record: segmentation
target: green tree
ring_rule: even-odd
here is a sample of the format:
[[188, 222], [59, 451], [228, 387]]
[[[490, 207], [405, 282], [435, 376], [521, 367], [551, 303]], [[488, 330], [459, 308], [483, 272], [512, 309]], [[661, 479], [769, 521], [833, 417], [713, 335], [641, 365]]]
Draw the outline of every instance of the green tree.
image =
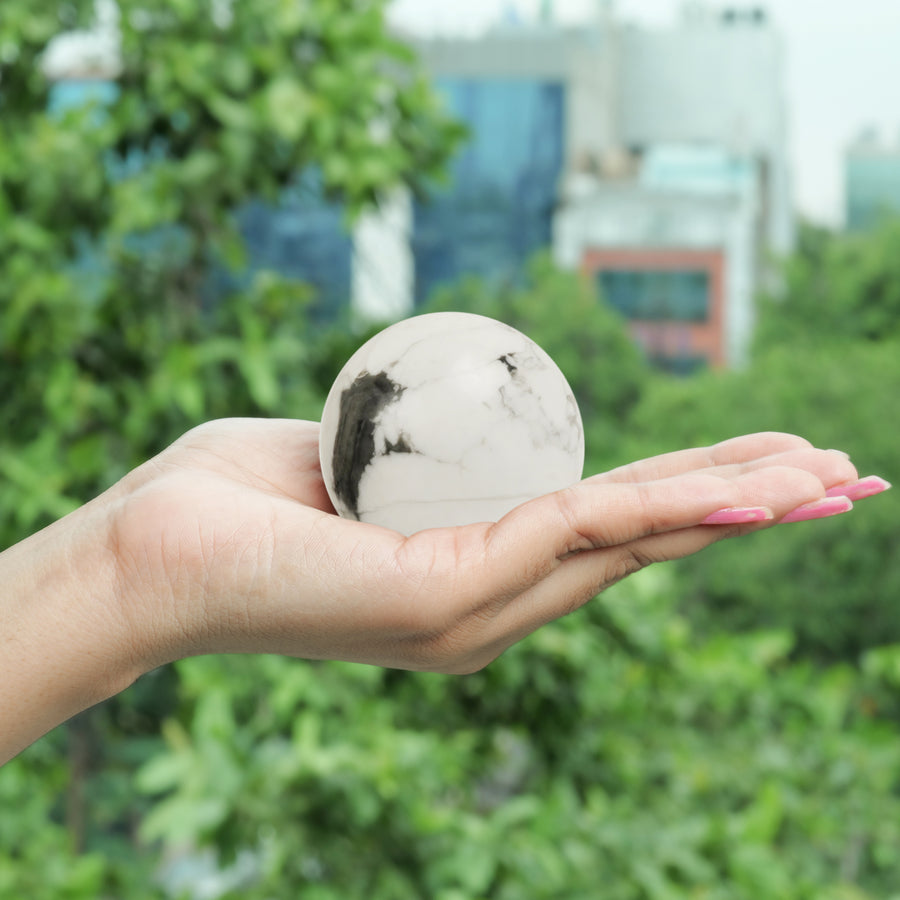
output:
[[256, 873], [228, 897], [274, 897], [473, 900], [527, 897], [624, 900], [776, 898], [794, 900], [884, 898], [896, 886], [900, 766], [896, 727], [876, 717], [878, 706], [894, 690], [900, 657], [893, 647], [869, 658], [863, 676], [846, 666], [823, 670], [790, 661], [791, 635], [777, 630], [702, 639], [671, 608], [677, 589], [668, 570], [649, 570], [570, 617], [546, 627], [477, 675], [459, 678], [275, 658], [197, 659], [180, 662], [183, 707], [165, 726], [167, 750], [141, 769], [139, 785], [161, 799], [143, 823], [144, 835], [177, 846], [212, 846], [225, 866], [241, 849], [253, 852]]
[[240, 270], [245, 258], [234, 215], [241, 203], [257, 198], [273, 201], [305, 173], [314, 169], [326, 195], [343, 200], [349, 215], [401, 182], [418, 191], [439, 172], [462, 132], [442, 111], [409, 50], [386, 33], [382, 0], [345, 3], [268, 0], [223, 5], [172, 0], [119, 0], [121, 51], [113, 101], [49, 115], [49, 86], [37, 63], [46, 42], [88, 4], [61, 5], [57, 12], [33, 12], [31, 3], [9, 0], [0, 23], [0, 76], [4, 87], [0, 101], [0, 389], [6, 399], [0, 417], [0, 471], [4, 476], [0, 541], [7, 544], [85, 499], [195, 422], [226, 413], [315, 413], [313, 392], [304, 373], [307, 288], [267, 272], [210, 310], [202, 303], [213, 267]]
[[869, 232], [837, 234], [807, 224], [800, 229], [797, 250], [783, 263], [778, 289], [763, 299], [763, 313], [757, 335], [757, 346], [763, 350], [779, 343], [797, 344], [860, 340], [876, 342], [900, 338], [900, 219], [887, 219]]

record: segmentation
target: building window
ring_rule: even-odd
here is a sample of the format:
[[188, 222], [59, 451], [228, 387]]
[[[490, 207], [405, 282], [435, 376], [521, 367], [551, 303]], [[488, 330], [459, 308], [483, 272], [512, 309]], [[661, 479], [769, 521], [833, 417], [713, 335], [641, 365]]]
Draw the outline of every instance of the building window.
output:
[[606, 269], [598, 272], [597, 277], [601, 293], [608, 303], [629, 319], [648, 321], [674, 321], [702, 323], [708, 321], [710, 305], [710, 284], [709, 273], [704, 270], [646, 270]]
[[650, 354], [648, 358], [649, 363], [657, 370], [673, 375], [684, 376], [695, 374], [709, 367], [709, 360], [704, 356], [680, 356], [654, 355]]
[[449, 186], [434, 189], [426, 202], [415, 203], [412, 246], [415, 262], [417, 304], [427, 299], [435, 288], [469, 273], [501, 282], [516, 282], [532, 254], [552, 245], [552, 221], [557, 198], [557, 187], [564, 163], [565, 91], [561, 83], [527, 79], [441, 78], [436, 85], [451, 112], [471, 129], [469, 140], [453, 160]]

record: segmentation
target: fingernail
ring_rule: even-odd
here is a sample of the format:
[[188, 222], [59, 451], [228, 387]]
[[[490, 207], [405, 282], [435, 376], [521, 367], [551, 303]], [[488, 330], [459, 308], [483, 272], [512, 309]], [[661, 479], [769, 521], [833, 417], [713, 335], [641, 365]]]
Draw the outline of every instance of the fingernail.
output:
[[831, 448], [827, 451], [829, 452], [836, 453], [848, 460], [850, 459], [850, 454], [842, 450]]
[[708, 525], [743, 524], [774, 519], [774, 513], [768, 507], [731, 507], [718, 510], [705, 517], [701, 524]]
[[878, 476], [867, 476], [855, 482], [833, 487], [826, 491], [826, 497], [844, 496], [854, 500], [862, 499], [882, 492], [891, 488], [891, 483]]
[[798, 507], [780, 519], [781, 523], [792, 523], [829, 517], [850, 511], [853, 507], [852, 501], [846, 495], [827, 497]]

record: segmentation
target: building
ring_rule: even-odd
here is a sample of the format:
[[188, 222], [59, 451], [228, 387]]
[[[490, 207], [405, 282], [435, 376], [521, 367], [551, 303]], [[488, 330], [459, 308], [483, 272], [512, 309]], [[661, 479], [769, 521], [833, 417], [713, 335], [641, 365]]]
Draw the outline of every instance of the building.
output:
[[[252, 265], [280, 268], [317, 285], [324, 309], [334, 315], [351, 295], [354, 308], [366, 318], [386, 319], [408, 314], [440, 285], [472, 273], [505, 283], [521, 277], [527, 259], [539, 249], [552, 248], [557, 262], [596, 280], [604, 297], [628, 319], [635, 338], [658, 365], [673, 370], [740, 365], [745, 361], [754, 323], [754, 298], [766, 274], [766, 260], [789, 252], [793, 242], [783, 85], [784, 52], [778, 34], [760, 7], [715, 9], [696, 2], [686, 4], [681, 21], [665, 29], [639, 28], [616, 17], [611, 0], [599, 0], [593, 20], [573, 29], [554, 26], [548, 2], [537, 24], [510, 19], [477, 39], [412, 40], [452, 113], [469, 125], [471, 139], [453, 161], [450, 184], [423, 204], [398, 191], [358, 223], [351, 237], [341, 231], [339, 211], [323, 201], [309, 181], [276, 208], [252, 204], [241, 213]], [[114, 37], [109, 37], [108, 65], [114, 65]]]
[[569, 191], [555, 217], [555, 247], [557, 259], [563, 266], [581, 267], [589, 277], [595, 277], [602, 296], [628, 319], [633, 334], [657, 366], [684, 373], [701, 366], [741, 365], [753, 327], [753, 298], [759, 269], [759, 184], [752, 163], [714, 147], [660, 147], [644, 152], [638, 175], [625, 181], [598, 178], [570, 180]]
[[874, 129], [867, 129], [846, 150], [844, 161], [845, 189], [845, 224], [849, 231], [860, 231], [873, 227], [883, 218], [889, 216], [900, 216], [900, 141], [891, 144], [883, 140]]
[[761, 8], [712, 10], [699, 4], [687, 5], [680, 23], [662, 30], [641, 29], [617, 19], [609, 3], [600, 3], [595, 21], [578, 28], [549, 28], [546, 23], [502, 26], [475, 40], [432, 40], [416, 45], [453, 111], [468, 123], [474, 137], [454, 170], [453, 187], [413, 213], [412, 239], [418, 301], [436, 284], [468, 271], [504, 277], [538, 246], [552, 246], [558, 263], [596, 278], [605, 298], [629, 319], [633, 334], [659, 366], [683, 372], [699, 365], [739, 365], [745, 360], [753, 326], [755, 298], [769, 255], [789, 252], [793, 240], [783, 96], [783, 52], [778, 35]]

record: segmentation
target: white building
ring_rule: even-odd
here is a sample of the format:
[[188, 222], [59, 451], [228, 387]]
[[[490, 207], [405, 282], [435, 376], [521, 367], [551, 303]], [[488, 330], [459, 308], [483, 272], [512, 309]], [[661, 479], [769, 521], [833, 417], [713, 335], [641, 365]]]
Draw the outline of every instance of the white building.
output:
[[739, 365], [745, 360], [753, 323], [753, 299], [764, 276], [766, 259], [789, 252], [793, 241], [784, 96], [784, 52], [780, 38], [761, 8], [715, 10], [691, 3], [678, 24], [666, 29], [639, 28], [617, 19], [604, 3], [594, 22], [579, 28], [502, 27], [477, 39], [434, 39], [416, 45], [437, 82], [467, 83], [474, 90], [494, 83], [526, 82], [561, 86], [564, 99], [562, 160], [552, 227], [554, 254], [561, 264], [597, 275], [608, 298], [632, 320], [635, 335], [662, 364], [681, 369], [702, 361], [713, 365]]

